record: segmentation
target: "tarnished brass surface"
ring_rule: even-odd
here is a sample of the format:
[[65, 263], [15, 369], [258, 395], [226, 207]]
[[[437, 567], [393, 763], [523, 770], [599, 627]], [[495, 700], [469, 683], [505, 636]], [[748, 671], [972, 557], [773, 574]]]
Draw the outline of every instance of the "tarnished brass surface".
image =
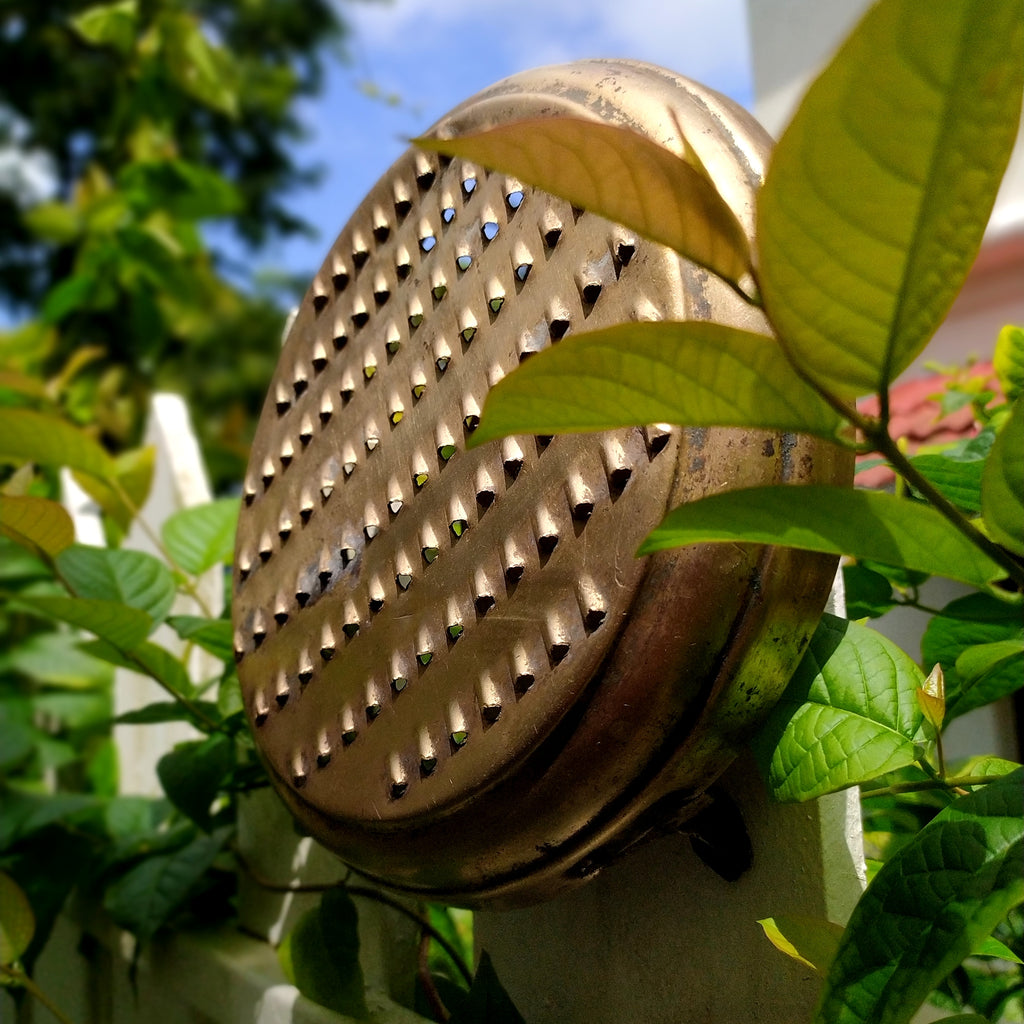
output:
[[[547, 896], [591, 873], [669, 814], [684, 818], [783, 688], [824, 604], [835, 560], [787, 550], [713, 544], [634, 559], [638, 542], [675, 504], [730, 487], [847, 480], [851, 466], [830, 446], [809, 439], [733, 430], [632, 429], [597, 435], [513, 439], [465, 450], [489, 386], [529, 355], [572, 333], [633, 319], [713, 319], [758, 328], [757, 317], [724, 285], [666, 249], [501, 175], [411, 150], [376, 185], [337, 239], [298, 311], [267, 398], [249, 465], [235, 559], [235, 641], [245, 705], [261, 753], [285, 801], [319, 839], [359, 870], [397, 888], [464, 903], [521, 903]], [[680, 150], [679, 125], [747, 230], [769, 140], [751, 118], [723, 98], [661, 69], [629, 62], [584, 62], [517, 75], [460, 105], [434, 131], [475, 130], [504, 119], [568, 111], [626, 124]]]

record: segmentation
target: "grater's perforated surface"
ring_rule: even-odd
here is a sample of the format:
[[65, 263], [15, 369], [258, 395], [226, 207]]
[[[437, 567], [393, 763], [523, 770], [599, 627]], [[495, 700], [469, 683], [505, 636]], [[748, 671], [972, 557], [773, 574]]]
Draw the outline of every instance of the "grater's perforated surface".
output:
[[[290, 803], [343, 855], [359, 863], [361, 834], [416, 835], [446, 819], [459, 840], [459, 810], [481, 823], [478, 804], [503, 786], [587, 697], [594, 680], [665, 613], [652, 611], [651, 577], [677, 585], [693, 567], [674, 558], [634, 559], [637, 544], [673, 503], [746, 475], [754, 482], [793, 478], [792, 445], [781, 439], [766, 459], [766, 439], [721, 431], [723, 456], [713, 473], [705, 467], [706, 434], [659, 427], [555, 438], [521, 437], [467, 451], [488, 387], [530, 355], [576, 332], [627, 320], [707, 317], [732, 302], [703, 275], [664, 249], [500, 174], [411, 150], [379, 181], [334, 244], [292, 326], [263, 411], [245, 484], [236, 555], [235, 644], [245, 703], [261, 751]], [[594, 110], [653, 132], [695, 113], [663, 101], [683, 81], [637, 64], [591, 63], [521, 76], [464, 105], [439, 130], [472, 128], [515, 112]], [[432, 868], [414, 841], [389, 870], [396, 885], [458, 890], [461, 868]], [[706, 676], [705, 638], [719, 631], [712, 606], [707, 623], [694, 619], [700, 642], [670, 622], [671, 651], [693, 648]], [[521, 867], [540, 849], [534, 836], [502, 866], [466, 869], [467, 889]], [[741, 165], [739, 216], [758, 170], [730, 139], [725, 158]], [[647, 110], [635, 91], [614, 101], [623, 84], [647, 84], [658, 101]], [[616, 759], [636, 724], [606, 738], [606, 756]], [[656, 701], [651, 708], [661, 732], [678, 727]], [[698, 679], [689, 698], [672, 700], [680, 716], [706, 685]], [[748, 572], [733, 556], [707, 571]], [[690, 581], [713, 601], [718, 579]], [[738, 613], [721, 609], [726, 637]], [[666, 658], [660, 632], [653, 665]], [[381, 859], [368, 846], [369, 871]]]

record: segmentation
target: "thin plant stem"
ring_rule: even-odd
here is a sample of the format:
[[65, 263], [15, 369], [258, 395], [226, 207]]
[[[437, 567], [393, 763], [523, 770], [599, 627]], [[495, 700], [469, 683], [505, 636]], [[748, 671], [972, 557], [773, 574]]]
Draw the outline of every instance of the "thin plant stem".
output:
[[421, 931], [420, 941], [418, 945], [417, 956], [417, 979], [434, 1015], [439, 1021], [446, 1022], [450, 1020], [451, 1015], [443, 1001], [432, 978], [429, 965], [429, 952], [432, 936], [426, 931]]
[[932, 779], [913, 782], [900, 783], [889, 786], [861, 790], [861, 798], [899, 795], [908, 793], [938, 790], [950, 790], [954, 791], [963, 790], [967, 787], [990, 784], [1005, 778], [1005, 775], [984, 775], [982, 776], [967, 776], [943, 779]]
[[413, 921], [449, 955], [467, 983], [472, 984], [472, 973], [457, 949], [440, 931], [433, 926], [427, 917], [413, 910], [397, 899], [370, 886], [351, 885], [345, 880], [332, 883], [297, 884], [281, 883], [268, 879], [252, 866], [238, 849], [234, 848], [233, 853], [240, 866], [256, 884], [268, 891], [283, 893], [322, 893], [337, 888], [345, 888], [350, 895], [370, 899], [395, 910]]
[[60, 1010], [45, 992], [34, 981], [28, 974], [4, 964], [0, 964], [0, 975], [10, 979], [15, 983], [25, 989], [28, 993], [48, 1010], [61, 1024], [73, 1024], [72, 1020]]

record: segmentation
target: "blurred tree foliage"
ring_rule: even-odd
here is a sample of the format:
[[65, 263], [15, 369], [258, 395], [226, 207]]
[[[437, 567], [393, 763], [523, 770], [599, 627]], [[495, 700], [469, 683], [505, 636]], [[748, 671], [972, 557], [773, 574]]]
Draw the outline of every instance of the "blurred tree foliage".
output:
[[325, 58], [336, 51], [345, 31], [332, 0], [124, 0], [98, 4], [74, 0], [5, 0], [0, 10], [0, 302], [18, 327], [0, 334], [0, 405], [36, 403], [40, 386], [49, 400], [115, 450], [136, 441], [152, 388], [179, 390], [188, 396], [215, 483], [221, 487], [240, 477], [253, 424], [278, 348], [284, 312], [265, 294], [260, 294], [237, 268], [227, 277], [224, 259], [204, 241], [203, 224], [217, 220], [252, 246], [306, 228], [287, 211], [283, 196], [310, 180], [315, 171], [296, 164], [291, 147], [301, 133], [295, 101], [318, 90]]

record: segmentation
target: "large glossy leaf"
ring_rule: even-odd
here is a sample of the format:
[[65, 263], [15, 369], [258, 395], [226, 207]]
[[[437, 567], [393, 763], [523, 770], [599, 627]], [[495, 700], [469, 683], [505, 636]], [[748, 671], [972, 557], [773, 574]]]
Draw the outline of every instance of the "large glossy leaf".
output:
[[135, 41], [138, 19], [137, 0], [118, 0], [118, 2], [90, 6], [70, 20], [70, 24], [83, 39], [96, 46], [110, 46], [123, 55], [128, 55]]
[[872, 629], [826, 614], [783, 696], [754, 739], [752, 750], [776, 800], [806, 800], [856, 784], [914, 762], [915, 741], [923, 719], [914, 694], [924, 679], [919, 667], [896, 645]]
[[232, 741], [222, 733], [201, 739], [178, 744], [173, 750], [161, 757], [157, 765], [157, 773], [165, 792], [172, 803], [203, 829], [208, 829], [210, 824], [210, 808], [226, 775], [231, 771], [235, 761], [235, 753]]
[[759, 270], [764, 302], [775, 327], [794, 360], [818, 380], [844, 393], [879, 390], [908, 366], [939, 326], [976, 254], [1017, 132], [1024, 78], [1024, 22], [1018, 0], [947, 0], [933, 5], [914, 0], [891, 0], [873, 6], [808, 93], [776, 148], [758, 202]]
[[72, 690], [107, 690], [112, 675], [107, 665], [83, 652], [80, 648], [82, 637], [73, 631], [33, 632], [29, 637], [11, 647], [4, 662], [4, 668], [14, 669], [31, 679], [46, 686]]
[[914, 467], [920, 472], [947, 498], [960, 509], [973, 516], [981, 512], [981, 493], [982, 479], [985, 462], [981, 459], [966, 460], [950, 458], [943, 454], [925, 454], [914, 457], [910, 460]]
[[150, 641], [143, 642], [131, 647], [121, 647], [99, 641], [80, 645], [87, 653], [121, 667], [150, 676], [175, 695], [191, 696], [193, 689], [189, 676], [180, 660], [164, 648]]
[[450, 139], [424, 138], [415, 140], [419, 145], [503, 172], [635, 230], [649, 238], [668, 246], [737, 285], [750, 273], [750, 255], [746, 233], [703, 171], [654, 141], [627, 128], [576, 117], [558, 116], [526, 119]]
[[1024, 398], [1018, 398], [1009, 418], [997, 435], [984, 470], [981, 490], [983, 519], [990, 533], [995, 540], [1019, 556], [1024, 556]]
[[350, 1017], [365, 1019], [368, 1015], [364, 992], [363, 976], [359, 961], [358, 914], [350, 896], [343, 888], [333, 888], [324, 893], [320, 905], [304, 914], [279, 949], [279, 957], [286, 974], [303, 995], [320, 1004]]
[[153, 619], [142, 610], [130, 607], [118, 601], [58, 596], [19, 595], [17, 599], [19, 604], [39, 614], [91, 632], [97, 637], [122, 650], [129, 650], [142, 642], [153, 627]]
[[[114, 460], [114, 478], [102, 479], [76, 474], [76, 481], [118, 525], [123, 532], [127, 529], [135, 514], [143, 505], [149, 493], [155, 467], [155, 446], [147, 446], [120, 453]], [[116, 480], [117, 488], [111, 486], [111, 479]]]
[[855, 908], [830, 971], [815, 1021], [819, 1024], [901, 1024], [907, 1022], [932, 989], [986, 937], [1012, 907], [1024, 901], [1024, 770], [1020, 770], [960, 798], [944, 810], [884, 865]]
[[165, 565], [152, 556], [138, 551], [102, 548], [76, 544], [63, 551], [56, 560], [57, 568], [69, 587], [79, 596], [121, 602], [127, 606], [145, 611], [155, 622], [165, 617], [175, 597], [176, 589], [173, 577]]
[[480, 425], [471, 437], [472, 446], [508, 434], [586, 431], [661, 422], [700, 426], [745, 426], [816, 434], [834, 439], [840, 425], [839, 417], [796, 375], [774, 338], [708, 322], [652, 322], [626, 324], [574, 337], [533, 356], [489, 391]]
[[816, 485], [802, 486], [774, 486], [734, 490], [710, 496], [671, 511], [641, 545], [640, 554], [696, 543], [753, 541], [856, 557], [955, 579], [981, 586], [1005, 575], [998, 565], [981, 552], [932, 508], [885, 493]]
[[[1000, 645], [1019, 643], [1023, 632], [1020, 607], [1007, 604], [985, 595], [971, 595], [953, 602], [929, 620], [922, 641], [922, 660], [927, 669], [938, 663], [944, 670], [946, 690], [946, 722], [1012, 693], [1024, 684], [1018, 657], [1011, 655], [1007, 658], [997, 657], [985, 665], [986, 655], [998, 650], [1010, 651]], [[967, 670], [966, 679], [960, 676], [961, 665]]]
[[120, 877], [106, 892], [103, 905], [115, 922], [131, 931], [142, 941], [148, 940], [183, 906], [231, 835], [232, 828], [217, 829], [212, 835], [200, 834], [178, 850], [147, 857]]
[[27, 409], [0, 408], [0, 460], [26, 461], [54, 467], [66, 466], [100, 478], [114, 475], [114, 463], [108, 454], [90, 437], [66, 421], [54, 416], [49, 416]]
[[217, 564], [228, 561], [232, 555], [239, 504], [236, 499], [222, 499], [174, 513], [166, 520], [162, 528], [163, 538], [171, 556], [182, 569], [193, 574], [199, 574]]
[[41, 497], [0, 495], [0, 532], [33, 553], [53, 557], [74, 542], [74, 527], [70, 515], [59, 503]]

